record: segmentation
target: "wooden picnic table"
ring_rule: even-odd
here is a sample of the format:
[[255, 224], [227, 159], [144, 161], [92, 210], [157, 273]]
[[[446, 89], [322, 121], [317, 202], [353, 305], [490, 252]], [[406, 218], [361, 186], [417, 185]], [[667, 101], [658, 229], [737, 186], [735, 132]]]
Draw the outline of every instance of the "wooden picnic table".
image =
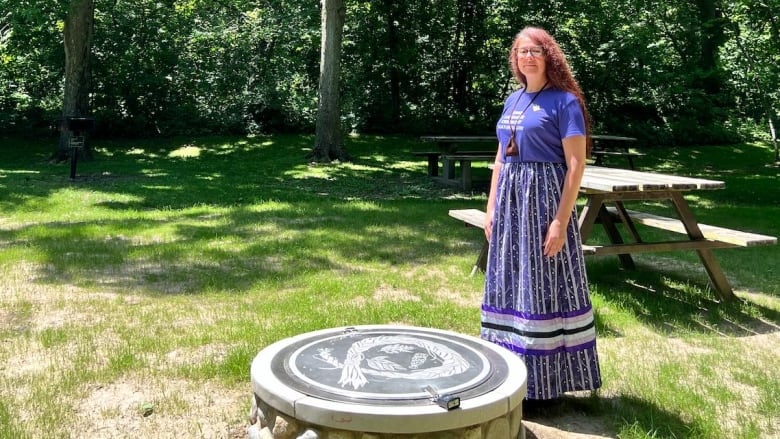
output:
[[423, 136], [419, 138], [424, 142], [435, 143], [439, 153], [455, 153], [461, 144], [468, 144], [487, 143], [492, 144], [493, 150], [494, 151], [497, 144], [497, 138], [494, 133], [493, 135], [439, 135]]
[[[589, 166], [583, 176], [581, 187], [581, 191], [587, 199], [579, 217], [579, 226], [583, 243], [587, 243], [594, 225], [599, 221], [604, 228], [611, 244], [600, 248], [601, 255], [621, 248], [618, 253], [623, 268], [634, 269], [634, 263], [629, 253], [654, 250], [658, 251], [679, 249], [686, 246], [693, 249], [699, 248], [701, 260], [710, 275], [714, 285], [724, 295], [731, 296], [731, 289], [709, 248], [710, 244], [705, 242], [697, 221], [683, 195], [685, 191], [701, 189], [721, 189], [725, 187], [725, 183], [721, 181], [709, 180], [601, 167]], [[688, 236], [687, 240], [657, 244], [642, 241], [634, 224], [634, 218], [625, 210], [624, 202], [630, 200], [670, 200], [675, 208]], [[638, 245], [630, 249], [624, 247], [624, 240], [615, 226], [616, 222], [613, 213], [618, 214]]]
[[605, 166], [605, 157], [621, 157], [626, 159], [630, 169], [636, 169], [634, 163], [633, 159], [644, 154], [630, 151], [630, 145], [638, 140], [633, 137], [628, 137], [611, 135], [595, 134], [590, 136], [593, 141], [593, 147], [591, 152], [591, 156], [594, 160], [592, 165], [597, 166]]
[[[610, 241], [608, 245], [594, 247], [595, 254], [617, 254], [624, 268], [634, 269], [631, 253], [685, 250], [696, 251], [718, 295], [725, 301], [734, 299], [734, 294], [712, 250], [718, 248], [743, 247], [776, 244], [778, 238], [715, 226], [700, 224], [684, 196], [687, 191], [724, 189], [725, 183], [721, 181], [649, 172], [590, 166], [586, 168], [580, 188], [587, 201], [579, 216], [579, 227], [583, 242], [587, 244], [594, 226], [597, 222], [602, 225]], [[670, 204], [674, 217], [666, 217], [644, 212], [626, 209], [625, 201], [657, 201]], [[644, 241], [635, 224], [666, 230], [684, 235], [684, 239], [668, 241]], [[616, 225], [622, 223], [633, 242], [625, 242]]]
[[[435, 150], [413, 152], [414, 155], [427, 157], [428, 168], [428, 175], [432, 177], [437, 181], [444, 184], [457, 187], [465, 191], [472, 190], [472, 163], [476, 161], [493, 161], [497, 145], [497, 139], [495, 135], [456, 135], [454, 136], [420, 136], [420, 140], [438, 145]], [[490, 149], [474, 150], [460, 150], [461, 146], [469, 144], [482, 144], [487, 143], [491, 145]], [[460, 176], [456, 175], [456, 164], [460, 164]], [[439, 177], [439, 164], [440, 160], [442, 172]]]
[[[482, 161], [491, 163], [495, 161], [495, 152], [475, 152], [454, 153], [442, 154], [441, 158], [443, 173], [441, 177], [435, 178], [439, 182], [457, 187], [464, 191], [468, 191], [472, 189], [473, 184], [472, 173], [472, 163], [476, 161]], [[456, 163], [460, 164], [460, 175], [456, 177]]]
[[[700, 224], [684, 196], [688, 191], [724, 189], [725, 183], [721, 181], [650, 172], [591, 166], [585, 168], [580, 194], [586, 198], [584, 206], [579, 214], [579, 227], [585, 255], [618, 255], [621, 263], [627, 269], [635, 269], [631, 254], [649, 252], [676, 251], [696, 251], [720, 299], [727, 301], [735, 298], [731, 287], [713, 253], [713, 249], [722, 248], [745, 247], [777, 244], [777, 238], [723, 227]], [[669, 205], [675, 216], [667, 217], [647, 212], [627, 209], [625, 205], [626, 201], [655, 201]], [[450, 211], [450, 216], [462, 220], [468, 225], [483, 227], [484, 212], [477, 209], [457, 209]], [[647, 241], [640, 234], [638, 224], [683, 235], [681, 239]], [[601, 246], [588, 244], [595, 224], [601, 224], [610, 242]], [[474, 267], [484, 270], [487, 252], [486, 243]], [[621, 224], [624, 231], [617, 227]], [[631, 238], [628, 242], [625, 235]]]
[[[435, 143], [437, 147], [431, 150], [411, 152], [417, 156], [426, 157], [428, 174], [439, 182], [448, 185], [457, 187], [465, 191], [471, 190], [473, 185], [472, 176], [472, 163], [479, 161], [493, 162], [497, 146], [497, 139], [495, 135], [454, 135], [442, 136], [423, 136], [419, 139], [428, 143]], [[630, 137], [597, 134], [591, 136], [594, 142], [592, 154], [594, 158], [594, 165], [602, 165], [605, 156], [615, 156], [624, 157], [628, 162], [630, 168], [634, 170], [634, 158], [642, 155], [630, 151], [628, 145], [638, 139]], [[491, 145], [491, 149], [469, 150], [460, 150], [463, 145], [483, 144], [487, 143]], [[457, 165], [460, 165], [460, 175], [457, 175]], [[441, 162], [441, 177], [439, 171]]]

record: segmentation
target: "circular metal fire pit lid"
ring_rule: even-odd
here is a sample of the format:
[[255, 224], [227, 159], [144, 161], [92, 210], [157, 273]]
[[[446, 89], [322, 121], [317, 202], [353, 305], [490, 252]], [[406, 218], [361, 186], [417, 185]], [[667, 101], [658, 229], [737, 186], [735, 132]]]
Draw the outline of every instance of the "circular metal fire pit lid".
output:
[[[477, 424], [507, 413], [521, 403], [526, 391], [526, 370], [523, 361], [505, 349], [477, 338], [442, 330], [404, 326], [377, 325], [337, 328], [317, 331], [282, 340], [263, 349], [253, 361], [251, 371], [253, 389], [258, 398], [278, 410], [305, 422], [348, 430], [394, 433], [413, 433], [454, 429]], [[460, 398], [460, 407], [448, 411], [441, 399]]]

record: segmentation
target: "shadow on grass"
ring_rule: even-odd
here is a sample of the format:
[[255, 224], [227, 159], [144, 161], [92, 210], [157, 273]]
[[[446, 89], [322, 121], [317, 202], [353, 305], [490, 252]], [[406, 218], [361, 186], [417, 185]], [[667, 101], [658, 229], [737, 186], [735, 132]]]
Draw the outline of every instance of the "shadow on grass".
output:
[[[476, 249], [479, 243], [475, 236], [455, 227], [447, 214], [454, 191], [434, 184], [425, 174], [425, 163], [408, 154], [414, 140], [390, 139], [354, 140], [350, 150], [355, 159], [351, 164], [311, 165], [303, 160], [313, 139], [306, 136], [277, 136], [273, 138], [128, 141], [97, 145], [98, 160], [80, 165], [77, 181], [69, 181], [63, 167], [41, 161], [21, 158], [0, 182], [0, 204], [5, 212], [55, 211], [35, 220], [0, 229], [0, 243], [3, 247], [30, 248], [46, 268], [38, 272], [33, 281], [54, 284], [99, 284], [125, 291], [155, 294], [192, 294], [207, 291], [244, 291], [263, 281], [288, 286], [307, 281], [300, 273], [332, 272], [347, 274], [374, 263], [423, 265], [458, 252], [467, 236]], [[74, 212], [62, 212], [62, 201], [50, 201], [72, 192]], [[442, 240], [441, 229], [455, 229], [448, 239]], [[80, 210], [89, 211], [81, 218], [74, 214]]]
[[[330, 271], [346, 275], [375, 263], [393, 265], [408, 264], [421, 266], [460, 251], [454, 247], [458, 241], [442, 242], [437, 231], [447, 226], [447, 204], [428, 203], [424, 206], [400, 202], [388, 202], [378, 206], [363, 207], [349, 203], [336, 203], [326, 208], [302, 204], [257, 210], [240, 207], [227, 209], [222, 212], [207, 208], [193, 212], [174, 211], [163, 219], [125, 219], [77, 222], [51, 221], [0, 232], [0, 241], [11, 244], [31, 246], [44, 255], [46, 268], [34, 281], [55, 284], [100, 282], [104, 286], [129, 291], [168, 294], [190, 294], [210, 290], [244, 291], [262, 280], [296, 285], [296, 277], [303, 273]], [[415, 221], [410, 219], [431, 216], [433, 211], [439, 220]], [[172, 238], [156, 238], [155, 229]], [[394, 227], [377, 227], [388, 222]]]
[[[647, 326], [660, 333], [674, 336], [689, 333], [701, 333], [740, 337], [761, 334], [780, 332], [780, 312], [776, 310], [746, 298], [730, 302], [718, 302], [716, 294], [706, 283], [706, 279], [692, 280], [692, 275], [675, 273], [642, 261], [637, 261], [637, 270], [625, 270], [618, 268], [618, 262], [613, 258], [604, 257], [588, 259], [589, 280], [594, 291], [606, 300], [627, 311]], [[609, 328], [604, 328], [607, 336], [611, 333]]]
[[[539, 439], [565, 437], [565, 433], [598, 437], [668, 437], [673, 438], [704, 437], [700, 431], [709, 431], [709, 427], [697, 425], [695, 421], [683, 420], [679, 414], [665, 409], [654, 403], [631, 397], [601, 397], [593, 395], [585, 397], [564, 396], [555, 404], [548, 407], [530, 409], [524, 412], [524, 421], [533, 423], [528, 426], [527, 439]], [[614, 414], [620, 414], [619, 418]]]
[[[446, 215], [449, 208], [483, 207], [482, 192], [464, 193], [436, 185], [426, 176], [426, 163], [409, 152], [422, 146], [413, 138], [360, 137], [347, 139], [347, 148], [355, 161], [349, 164], [311, 165], [304, 160], [314, 142], [311, 136], [290, 135], [252, 138], [215, 138], [94, 141], [97, 160], [80, 164], [77, 180], [69, 181], [67, 166], [47, 163], [50, 145], [10, 145], [11, 153], [0, 171], [0, 211], [25, 218], [25, 212], [45, 212], [42, 220], [28, 220], [0, 229], [1, 248], [36, 249], [35, 259], [46, 264], [35, 280], [52, 283], [99, 283], [132, 291], [191, 294], [214, 289], [240, 292], [260, 282], [295, 283], [302, 272], [331, 271], [343, 274], [363, 269], [365, 263], [429, 265], [445, 257], [469, 251], [476, 257], [480, 244], [480, 233], [462, 228]], [[739, 325], [758, 326], [745, 318], [743, 308], [732, 305], [714, 305], [704, 295], [691, 302], [688, 292], [638, 273], [629, 275], [627, 284], [622, 272], [618, 279], [592, 275], [612, 298], [627, 302], [638, 314], [653, 306], [653, 318], [677, 324], [687, 327], [705, 326], [714, 319], [734, 319], [736, 327], [725, 331], [736, 333]], [[62, 211], [66, 195], [72, 197], [73, 209], [96, 210], [80, 219]], [[778, 323], [777, 314], [758, 307], [751, 318]], [[652, 301], [648, 289], [668, 299]], [[703, 193], [701, 203], [707, 205], [707, 197], [720, 191]]]

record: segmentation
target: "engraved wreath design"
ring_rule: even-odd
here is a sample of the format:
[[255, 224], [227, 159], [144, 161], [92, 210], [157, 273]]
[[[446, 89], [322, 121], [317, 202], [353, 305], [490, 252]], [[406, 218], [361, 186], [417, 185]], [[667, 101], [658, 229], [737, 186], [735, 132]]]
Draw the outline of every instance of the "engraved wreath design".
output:
[[[338, 382], [343, 388], [350, 385], [355, 389], [359, 389], [369, 383], [366, 375], [388, 378], [401, 378], [415, 380], [423, 379], [427, 380], [451, 376], [465, 372], [470, 368], [469, 363], [460, 354], [444, 345], [409, 336], [381, 336], [362, 339], [352, 344], [342, 362], [331, 355], [333, 350], [329, 348], [319, 349], [315, 358], [343, 371]], [[390, 355], [412, 354], [407, 366], [391, 360]], [[378, 350], [385, 355], [366, 357], [366, 351], [379, 346], [384, 346]], [[428, 362], [442, 363], [438, 366], [421, 369]]]

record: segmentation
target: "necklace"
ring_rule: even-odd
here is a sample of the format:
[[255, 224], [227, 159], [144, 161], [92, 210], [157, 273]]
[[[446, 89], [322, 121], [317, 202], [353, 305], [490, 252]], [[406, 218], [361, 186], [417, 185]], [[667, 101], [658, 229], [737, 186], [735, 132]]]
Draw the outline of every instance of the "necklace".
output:
[[[515, 139], [517, 128], [521, 123], [525, 116], [526, 111], [533, 103], [536, 99], [544, 90], [549, 82], [545, 82], [542, 88], [532, 97], [530, 101], [519, 114], [517, 122], [510, 128], [511, 135], [509, 144], [506, 149], [505, 156], [515, 156], [519, 155], [519, 148]], [[526, 92], [525, 87], [518, 98], [512, 111], [510, 114], [510, 120], [514, 113], [522, 97]]]

